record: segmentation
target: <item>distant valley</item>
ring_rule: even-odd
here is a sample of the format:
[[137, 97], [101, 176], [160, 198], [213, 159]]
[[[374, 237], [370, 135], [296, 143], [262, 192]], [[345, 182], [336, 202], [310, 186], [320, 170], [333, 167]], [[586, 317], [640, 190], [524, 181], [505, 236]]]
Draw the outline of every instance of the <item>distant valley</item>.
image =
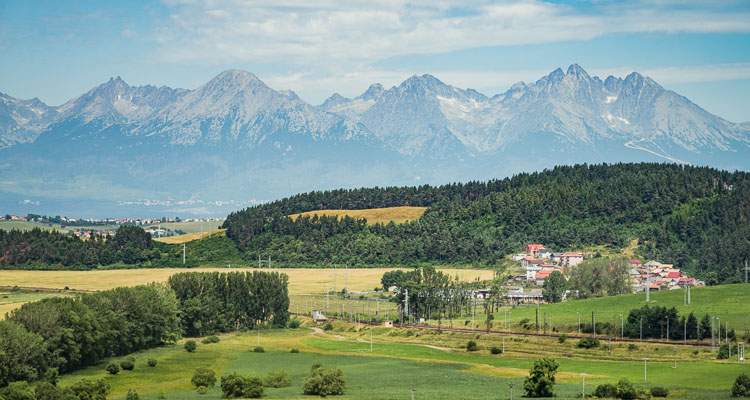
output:
[[309, 104], [290, 91], [275, 91], [249, 72], [229, 69], [195, 90], [148, 86], [132, 87], [117, 77], [56, 108], [35, 99], [22, 101], [0, 93], [0, 208], [13, 212], [53, 212], [77, 216], [166, 215], [224, 215], [227, 211], [304, 191], [351, 187], [433, 184], [505, 177], [521, 171], [541, 170], [559, 164], [641, 161], [670, 162], [745, 170], [750, 162], [750, 124], [729, 122], [706, 111], [684, 97], [635, 72], [623, 78], [591, 76], [575, 63], [565, 71], [558, 69], [532, 83], [517, 83], [504, 93], [490, 97], [473, 90], [453, 87], [430, 75], [414, 76], [389, 90], [375, 83], [360, 96], [351, 99], [335, 94], [318, 106]]

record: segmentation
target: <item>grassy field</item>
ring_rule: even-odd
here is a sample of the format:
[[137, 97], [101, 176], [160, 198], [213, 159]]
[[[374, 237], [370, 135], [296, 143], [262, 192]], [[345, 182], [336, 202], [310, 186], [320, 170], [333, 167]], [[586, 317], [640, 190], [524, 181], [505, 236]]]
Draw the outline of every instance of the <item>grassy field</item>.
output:
[[44, 230], [56, 231], [64, 233], [67, 233], [68, 230], [74, 228], [67, 227], [63, 230], [60, 225], [56, 224], [38, 224], [33, 222], [29, 222], [24, 220], [13, 220], [9, 221], [5, 220], [0, 220], [0, 230], [12, 230], [14, 229], [24, 231], [28, 231], [37, 228]]
[[386, 224], [392, 221], [395, 223], [402, 223], [419, 219], [424, 213], [427, 207], [396, 207], [356, 210], [318, 210], [289, 215], [294, 219], [302, 215], [312, 216], [316, 214], [319, 215], [335, 215], [339, 217], [349, 216], [357, 219], [366, 218], [368, 225], [372, 225], [378, 223]]
[[[561, 345], [553, 339], [505, 337], [505, 354], [492, 356], [487, 348], [493, 345], [501, 346], [502, 336], [366, 327], [336, 322], [334, 330], [326, 332], [305, 327], [294, 330], [268, 330], [222, 335], [220, 343], [204, 345], [199, 343], [196, 353], [186, 353], [180, 343], [136, 353], [136, 368], [113, 376], [105, 373], [106, 362], [63, 376], [59, 385], [66, 386], [82, 378], [104, 378], [111, 386], [113, 399], [122, 399], [130, 388], [136, 389], [142, 399], [155, 399], [161, 392], [169, 399], [220, 399], [221, 394], [218, 384], [204, 395], [198, 395], [189, 382], [195, 368], [208, 366], [220, 376], [228, 372], [262, 376], [271, 371], [284, 370], [292, 377], [292, 387], [266, 390], [264, 398], [313, 398], [301, 395], [303, 375], [314, 361], [342, 368], [347, 380], [347, 393], [339, 398], [393, 399], [409, 397], [412, 388], [419, 399], [443, 399], [510, 398], [509, 384], [514, 384], [514, 398], [521, 398], [523, 380], [536, 357], [551, 356], [560, 364], [555, 392], [558, 399], [574, 398], [581, 390], [580, 372], [589, 374], [586, 380], [587, 393], [591, 394], [597, 384], [626, 378], [641, 388], [663, 384], [671, 389], [670, 398], [695, 399], [728, 399], [732, 380], [741, 373], [750, 373], [750, 364], [709, 360], [703, 351], [694, 356], [691, 348], [681, 348], [677, 355], [677, 369], [674, 369], [672, 346], [645, 345], [633, 353], [616, 347], [609, 359], [605, 350], [577, 350], [571, 340]], [[467, 353], [462, 347], [471, 338], [480, 344], [479, 352]], [[643, 383], [643, 363], [639, 358], [648, 355], [652, 360], [648, 365], [648, 383]], [[145, 365], [148, 358], [158, 359], [158, 366], [151, 368]], [[258, 343], [266, 349], [265, 353], [251, 352]], [[300, 354], [288, 353], [291, 348], [299, 348]], [[374, 345], [370, 353], [370, 334]]]
[[[650, 306], [675, 307], [682, 316], [693, 311], [699, 320], [705, 314], [716, 315], [721, 321], [723, 331], [726, 322], [738, 332], [744, 332], [746, 317], [750, 318], [750, 284], [735, 284], [709, 287], [691, 288], [691, 305], [683, 305], [683, 290], [652, 292]], [[626, 319], [628, 311], [645, 305], [645, 293], [570, 301], [553, 304], [544, 304], [539, 306], [540, 326], [545, 312], [551, 317], [553, 328], [569, 332], [577, 331], [578, 317], [576, 312], [580, 313], [582, 323], [591, 323], [591, 312], [595, 311], [597, 322], [613, 322], [613, 316], [617, 316], [619, 327], [621, 313]], [[504, 322], [506, 310], [513, 330], [520, 330], [519, 321], [527, 318], [533, 323], [536, 317], [536, 306], [522, 306], [518, 307], [503, 307], [495, 316], [494, 328], [501, 329]], [[476, 316], [480, 320], [484, 320], [484, 316]], [[487, 326], [480, 322], [479, 327]]]
[[11, 291], [0, 290], [0, 319], [4, 319], [5, 314], [27, 302], [36, 301], [48, 297], [65, 296], [69, 296], [69, 293], [58, 292], [36, 291], [21, 290]]
[[155, 238], [154, 240], [164, 243], [173, 244], [178, 244], [187, 243], [192, 241], [197, 240], [219, 234], [224, 235], [225, 233], [225, 229], [218, 229], [209, 231], [189, 233], [181, 235], [159, 238]]
[[188, 222], [177, 222], [175, 223], [169, 222], [146, 225], [142, 226], [145, 229], [162, 226], [160, 227], [172, 230], [173, 229], [181, 230], [187, 233], [196, 233], [213, 231], [218, 229], [222, 225], [223, 221], [192, 221]]
[[[153, 282], [165, 282], [171, 275], [181, 272], [219, 271], [226, 272], [228, 268], [199, 268], [189, 269], [172, 268], [168, 269], [135, 269], [80, 271], [38, 271], [0, 270], [0, 284], [12, 286], [53, 288], [62, 289], [67, 285], [70, 289], [87, 290], [103, 290], [121, 286], [131, 286]], [[277, 271], [289, 275], [289, 290], [291, 294], [325, 294], [324, 285], [328, 284], [331, 289], [335, 278], [339, 291], [343, 288], [346, 281], [348, 291], [371, 290], [379, 286], [382, 274], [395, 268], [349, 269], [311, 269], [297, 268], [267, 269], [263, 271]], [[477, 276], [481, 279], [491, 279], [493, 272], [489, 270], [455, 269], [442, 269], [443, 272], [467, 280], [474, 280]], [[254, 270], [251, 268], [237, 268], [233, 266], [231, 270], [246, 271]]]

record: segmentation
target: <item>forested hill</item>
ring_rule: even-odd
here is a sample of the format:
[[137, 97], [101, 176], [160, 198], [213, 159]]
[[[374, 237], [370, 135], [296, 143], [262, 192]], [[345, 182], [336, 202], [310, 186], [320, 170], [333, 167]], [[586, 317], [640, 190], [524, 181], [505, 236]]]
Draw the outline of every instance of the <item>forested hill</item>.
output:
[[[292, 265], [319, 265], [338, 264], [361, 265], [470, 264], [492, 265], [507, 254], [520, 251], [527, 242], [540, 242], [556, 250], [578, 249], [597, 245], [626, 246], [630, 239], [640, 238], [639, 255], [675, 264], [713, 282], [730, 282], [739, 279], [742, 261], [750, 255], [749, 201], [750, 187], [747, 172], [727, 172], [705, 167], [688, 167], [672, 164], [639, 163], [633, 164], [563, 166], [537, 173], [521, 174], [507, 179], [440, 186], [369, 188], [306, 193], [230, 214], [224, 224], [228, 235], [248, 259], [271, 256], [278, 263]], [[370, 225], [349, 218], [315, 217], [288, 218], [289, 214], [321, 209], [361, 209], [393, 206], [428, 206], [422, 219], [404, 224]]]

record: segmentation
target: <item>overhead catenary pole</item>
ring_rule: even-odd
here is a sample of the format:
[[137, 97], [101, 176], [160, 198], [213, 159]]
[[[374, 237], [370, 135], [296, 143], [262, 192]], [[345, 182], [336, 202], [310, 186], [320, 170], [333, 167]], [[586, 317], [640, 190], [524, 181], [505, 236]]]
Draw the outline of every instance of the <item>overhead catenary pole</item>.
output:
[[644, 382], [647, 382], [647, 361], [650, 359], [646, 358], [643, 358], [644, 362]]

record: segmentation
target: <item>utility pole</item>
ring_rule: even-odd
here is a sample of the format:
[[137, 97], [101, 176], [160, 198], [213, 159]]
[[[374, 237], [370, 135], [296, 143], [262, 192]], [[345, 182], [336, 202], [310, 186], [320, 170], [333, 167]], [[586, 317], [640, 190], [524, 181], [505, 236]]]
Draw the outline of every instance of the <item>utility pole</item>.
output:
[[714, 322], [715, 316], [712, 315], [711, 320], [711, 342], [712, 352], [716, 351], [715, 350], [715, 342], [714, 335], [715, 329]]
[[576, 313], [578, 316], [578, 333], [580, 336], [581, 332], [581, 317], [579, 312], [576, 312]]
[[186, 261], [186, 243], [183, 243], [183, 265], [185, 265]]
[[748, 269], [749, 271], [748, 265], [747, 258], [745, 261], [745, 269], [744, 267], [745, 275], [745, 282], [747, 285], [748, 281]]
[[595, 313], [596, 312], [592, 311], [592, 337], [596, 338], [596, 332], [595, 317]]
[[582, 376], [582, 399], [586, 398], [585, 397], [585, 376], [588, 374], [584, 373], [579, 374]]
[[642, 316], [640, 319], [640, 340], [642, 343], [643, 338], [642, 331]]
[[328, 286], [326, 283], [325, 287], [326, 295], [326, 309], [328, 309], [330, 305], [329, 302], [329, 293]]
[[687, 298], [687, 304], [690, 305], [691, 303], [691, 287], [692, 286], [688, 285]]
[[646, 302], [649, 302], [650, 300], [650, 268], [647, 268], [646, 290]]
[[621, 322], [621, 338], [624, 338], [624, 319], [622, 314], [620, 314]]
[[647, 382], [647, 361], [650, 359], [646, 358], [643, 358], [644, 362], [644, 382]]

